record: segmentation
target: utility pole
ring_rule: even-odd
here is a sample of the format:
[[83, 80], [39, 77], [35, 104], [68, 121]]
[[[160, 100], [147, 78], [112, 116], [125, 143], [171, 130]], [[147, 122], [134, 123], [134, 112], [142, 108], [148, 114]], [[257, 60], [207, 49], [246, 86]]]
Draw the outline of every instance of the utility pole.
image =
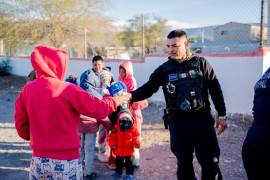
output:
[[264, 0], [261, 0], [261, 12], [260, 27], [260, 37], [259, 48], [262, 49], [264, 45], [263, 46], [263, 41], [264, 27]]
[[267, 15], [267, 24], [266, 22], [267, 26], [267, 30], [268, 28], [267, 35], [267, 39], [266, 37], [267, 40], [265, 45], [269, 46], [270, 44], [270, 0], [268, 0], [266, 1], [267, 5], [267, 11], [266, 9]]
[[4, 42], [2, 38], [0, 41], [0, 55], [4, 55]]
[[141, 17], [142, 25], [141, 29], [142, 27], [142, 57], [146, 56], [145, 55], [145, 48], [144, 35], [144, 16], [142, 13]]
[[87, 30], [88, 29], [84, 28], [84, 58], [87, 59]]
[[202, 27], [201, 32], [201, 43], [204, 44], [204, 29]]

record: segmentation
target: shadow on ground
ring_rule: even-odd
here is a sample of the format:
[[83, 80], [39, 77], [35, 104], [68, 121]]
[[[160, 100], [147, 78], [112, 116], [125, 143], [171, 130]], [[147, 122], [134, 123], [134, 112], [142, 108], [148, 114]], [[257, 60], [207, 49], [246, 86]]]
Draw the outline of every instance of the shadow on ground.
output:
[[28, 168], [30, 164], [31, 153], [29, 148], [28, 143], [22, 142], [0, 142], [0, 179], [11, 180], [24, 180], [28, 179]]

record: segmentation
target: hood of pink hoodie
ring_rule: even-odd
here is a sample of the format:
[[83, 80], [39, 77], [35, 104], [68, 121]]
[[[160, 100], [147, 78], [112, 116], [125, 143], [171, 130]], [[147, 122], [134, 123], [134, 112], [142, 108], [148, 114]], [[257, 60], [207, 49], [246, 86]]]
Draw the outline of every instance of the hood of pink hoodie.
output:
[[126, 85], [128, 89], [128, 92], [135, 90], [137, 85], [135, 79], [133, 75], [133, 66], [131, 62], [129, 61], [127, 61], [123, 63], [119, 66], [122, 67], [126, 70], [126, 74], [125, 78], [122, 78], [119, 74], [118, 80], [124, 82]]
[[63, 50], [45, 46], [36, 46], [31, 55], [31, 62], [33, 67], [36, 71], [37, 79], [46, 78], [48, 77], [55, 78], [62, 80], [64, 79], [66, 73], [68, 61], [68, 56], [67, 52]]

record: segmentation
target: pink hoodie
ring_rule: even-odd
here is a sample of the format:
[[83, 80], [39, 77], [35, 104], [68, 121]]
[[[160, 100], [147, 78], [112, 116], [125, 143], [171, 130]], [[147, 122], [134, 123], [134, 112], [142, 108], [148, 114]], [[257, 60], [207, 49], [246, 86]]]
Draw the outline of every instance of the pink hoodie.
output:
[[33, 156], [40, 157], [44, 157], [63, 160], [79, 159], [79, 151], [80, 143], [78, 129], [81, 114], [99, 119], [105, 118], [110, 113], [116, 110], [118, 103], [117, 98], [106, 98], [100, 100], [90, 95], [82, 89], [72, 84], [63, 81], [67, 67], [68, 61], [68, 56], [65, 51], [44, 46], [37, 46], [31, 54], [31, 62], [33, 67], [36, 71], [37, 79], [28, 83], [19, 95], [15, 103], [15, 113], [14, 117], [15, 121], [15, 126], [20, 137], [26, 140], [30, 140], [30, 145], [33, 150]]
[[[118, 80], [124, 82], [127, 87], [128, 91], [129, 92], [133, 91], [137, 89], [137, 84], [133, 74], [133, 66], [131, 62], [130, 61], [126, 61], [119, 66], [123, 68], [126, 70], [126, 74], [125, 78], [122, 78], [119, 74]], [[143, 109], [147, 107], [148, 105], [148, 101], [146, 100], [142, 100], [144, 101], [140, 101], [132, 103], [131, 110], [132, 108], [132, 114], [135, 120], [135, 124], [137, 125], [139, 132], [140, 134], [141, 132], [141, 125], [143, 121], [143, 117], [141, 111]]]
[[124, 82], [127, 87], [128, 91], [128, 92], [135, 91], [133, 90], [137, 89], [137, 84], [133, 74], [133, 66], [131, 62], [130, 61], [126, 61], [121, 64], [119, 68], [121, 67], [125, 69], [126, 70], [126, 74], [125, 78], [122, 78], [119, 74], [118, 80]]

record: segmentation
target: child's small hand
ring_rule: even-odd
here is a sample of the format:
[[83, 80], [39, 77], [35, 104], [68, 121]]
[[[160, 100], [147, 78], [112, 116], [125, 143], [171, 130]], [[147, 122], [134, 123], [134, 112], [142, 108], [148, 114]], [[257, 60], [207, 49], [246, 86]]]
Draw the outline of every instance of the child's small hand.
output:
[[105, 95], [109, 95], [109, 93], [108, 89], [102, 89], [103, 94]]

